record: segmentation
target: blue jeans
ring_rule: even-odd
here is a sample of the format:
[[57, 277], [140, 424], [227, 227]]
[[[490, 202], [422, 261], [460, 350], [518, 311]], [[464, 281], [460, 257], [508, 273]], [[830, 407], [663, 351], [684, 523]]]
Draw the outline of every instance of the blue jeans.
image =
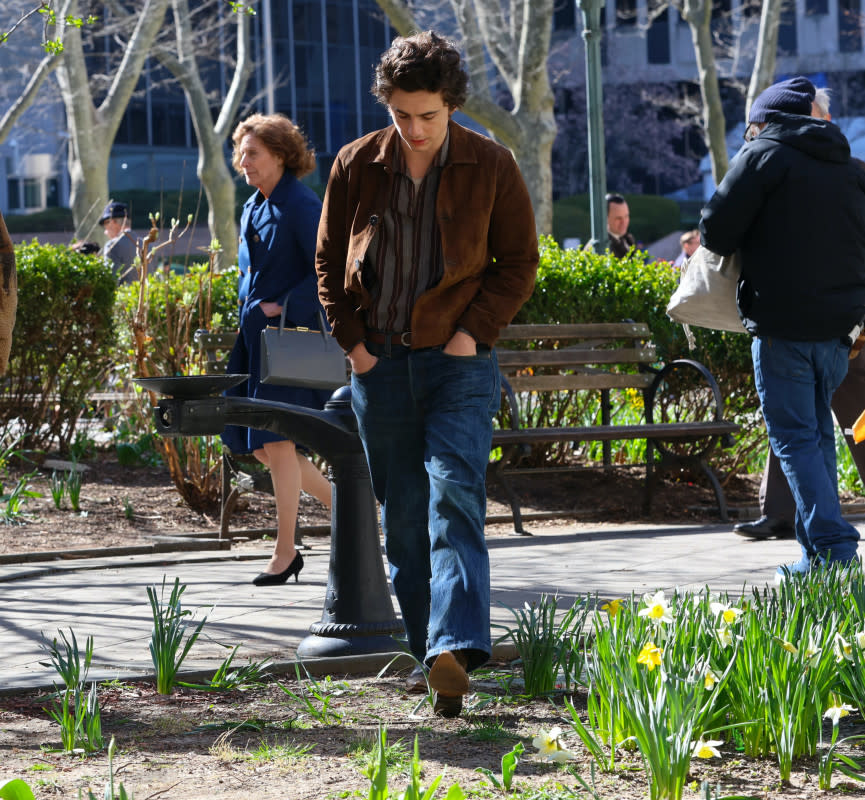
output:
[[398, 346], [388, 357], [371, 344], [367, 348], [380, 359], [369, 372], [351, 376], [352, 405], [368, 460], [374, 492], [381, 506], [385, 549], [411, 652], [420, 661], [430, 662], [444, 650], [465, 650], [470, 670], [485, 662], [491, 653], [489, 560], [484, 535], [486, 508], [485, 475], [491, 446], [492, 418], [500, 406], [500, 382], [495, 351], [480, 347], [475, 357], [450, 356], [439, 347], [412, 351]]
[[856, 529], [842, 518], [837, 488], [837, 472], [834, 427], [830, 403], [834, 392], [847, 373], [849, 348], [840, 341], [800, 342], [768, 337], [757, 337], [751, 342], [756, 384], [772, 449], [778, 457], [796, 503], [796, 535], [806, 559], [845, 561], [855, 557], [859, 535]]

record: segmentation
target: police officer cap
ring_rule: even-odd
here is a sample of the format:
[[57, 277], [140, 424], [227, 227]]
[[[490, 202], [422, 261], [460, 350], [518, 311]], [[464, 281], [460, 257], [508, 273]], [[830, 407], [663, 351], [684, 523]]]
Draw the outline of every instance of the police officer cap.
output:
[[121, 219], [129, 216], [129, 209], [127, 204], [113, 200], [106, 205], [99, 220], [99, 224], [102, 225], [109, 219]]

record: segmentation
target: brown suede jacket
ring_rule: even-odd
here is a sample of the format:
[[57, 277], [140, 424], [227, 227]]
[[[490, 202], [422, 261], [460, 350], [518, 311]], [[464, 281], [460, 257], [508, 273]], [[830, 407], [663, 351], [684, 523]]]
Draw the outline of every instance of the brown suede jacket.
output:
[[[532, 293], [539, 257], [533, 210], [526, 186], [510, 151], [495, 142], [450, 121], [448, 157], [441, 176], [436, 207], [443, 248], [444, 274], [439, 284], [423, 293], [416, 301], [411, 320], [411, 347], [415, 349], [446, 344], [458, 328], [465, 329], [480, 343], [492, 346], [501, 332]], [[347, 351], [366, 338], [364, 311], [371, 299], [362, 282], [362, 263], [390, 195], [392, 154], [400, 139], [392, 126], [362, 137], [340, 149], [331, 171], [319, 226], [316, 260], [320, 297], [338, 343]]]
[[12, 342], [12, 333], [16, 317], [17, 303], [17, 277], [14, 247], [3, 219], [0, 214], [0, 374], [6, 373]]

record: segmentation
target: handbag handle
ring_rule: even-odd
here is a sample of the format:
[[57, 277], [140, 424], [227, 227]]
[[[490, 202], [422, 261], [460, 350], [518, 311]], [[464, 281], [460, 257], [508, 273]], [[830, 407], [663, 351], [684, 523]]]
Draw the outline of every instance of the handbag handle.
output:
[[[283, 301], [278, 334], [280, 337], [285, 329], [287, 305], [290, 292], [286, 294], [286, 295]], [[328, 334], [325, 325], [324, 317], [320, 308], [317, 310], [317, 315], [319, 322], [320, 330], [323, 340], [327, 343]]]

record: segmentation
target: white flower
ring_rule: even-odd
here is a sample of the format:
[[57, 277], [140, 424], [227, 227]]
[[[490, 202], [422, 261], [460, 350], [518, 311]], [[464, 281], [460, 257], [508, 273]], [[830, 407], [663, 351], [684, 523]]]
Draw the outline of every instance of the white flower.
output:
[[541, 729], [533, 740], [532, 744], [538, 751], [538, 755], [551, 761], [558, 763], [563, 763], [574, 758], [574, 754], [563, 747], [561, 740], [562, 729], [557, 726], [547, 731]]
[[848, 704], [842, 704], [837, 696], [833, 695], [832, 700], [832, 704], [824, 713], [824, 718], [830, 719], [835, 727], [838, 725], [840, 719], [849, 715], [851, 711], [856, 711], [856, 708]]
[[692, 751], [692, 757], [707, 759], [715, 757], [720, 758], [721, 754], [717, 748], [719, 745], [723, 744], [723, 740], [705, 740], [701, 737], [698, 741], [693, 744]]
[[816, 666], [819, 660], [819, 657], [822, 651], [821, 648], [818, 648], [813, 638], [813, 633], [809, 633], [809, 637], [808, 644], [803, 654], [805, 659], [811, 667]]
[[720, 628], [716, 629], [715, 633], [718, 640], [722, 647], [726, 648], [732, 644], [733, 640], [732, 634], [727, 626], [723, 626]]
[[836, 634], [834, 646], [834, 650], [836, 658], [836, 662], [840, 662], [844, 660], [852, 661], [853, 657], [852, 647], [850, 643], [846, 642], [840, 634]]
[[717, 675], [713, 672], [711, 668], [707, 668], [707, 669], [704, 675], [704, 685], [705, 689], [711, 691], [714, 687], [718, 680]]
[[861, 631], [856, 634], [856, 641], [857, 645], [861, 650], [865, 650], [865, 631]]
[[647, 606], [638, 612], [638, 616], [647, 617], [656, 625], [663, 623], [672, 623], [673, 620], [672, 613], [666, 600], [663, 590], [656, 592], [654, 595], [644, 594], [643, 601]]

